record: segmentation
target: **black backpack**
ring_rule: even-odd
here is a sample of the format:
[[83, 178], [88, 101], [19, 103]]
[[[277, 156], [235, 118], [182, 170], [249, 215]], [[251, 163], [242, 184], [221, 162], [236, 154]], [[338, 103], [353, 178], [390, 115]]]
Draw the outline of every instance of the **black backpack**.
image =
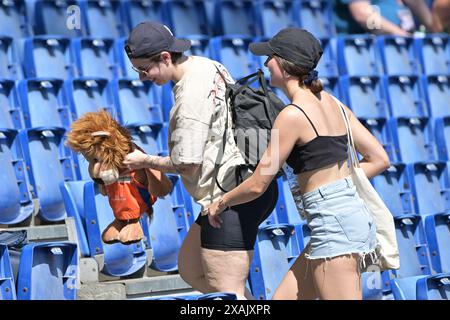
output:
[[[245, 160], [245, 164], [236, 168], [236, 181], [238, 185], [243, 180], [240, 174], [243, 167], [253, 170], [256, 168], [270, 141], [270, 136], [274, 121], [280, 112], [285, 106], [284, 102], [268, 89], [262, 70], [258, 69], [258, 71], [238, 80], [233, 84], [227, 82], [220, 70], [216, 67], [226, 86], [226, 91], [225, 96], [227, 107], [231, 110], [234, 138], [239, 149]], [[227, 114], [226, 125], [223, 136], [222, 156], [225, 149], [226, 141], [226, 133], [228, 129], [228, 111]], [[224, 192], [228, 192], [222, 188], [217, 179], [217, 173], [220, 165], [216, 163], [215, 168], [215, 179], [217, 186]], [[250, 86], [257, 81], [259, 82], [259, 88], [254, 88]]]

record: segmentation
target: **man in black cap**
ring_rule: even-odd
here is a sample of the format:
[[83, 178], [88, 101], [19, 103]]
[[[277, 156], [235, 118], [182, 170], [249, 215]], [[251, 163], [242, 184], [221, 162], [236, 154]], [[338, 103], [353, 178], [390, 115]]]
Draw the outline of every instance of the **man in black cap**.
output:
[[[373, 219], [364, 203], [357, 194], [346, 162], [348, 158], [348, 142], [346, 126], [342, 112], [347, 113], [356, 149], [364, 157], [360, 165], [369, 179], [389, 168], [389, 158], [382, 146], [349, 109], [324, 90], [315, 69], [323, 51], [319, 41], [308, 31], [296, 28], [285, 28], [267, 42], [250, 44], [250, 50], [257, 55], [268, 55], [265, 65], [269, 70], [271, 84], [281, 89], [292, 102], [281, 111], [274, 122], [270, 144], [253, 174], [237, 187], [226, 193], [207, 208], [211, 224], [219, 227], [224, 216], [223, 209], [232, 206], [240, 206], [260, 196], [270, 184], [280, 168], [286, 163], [292, 168], [300, 188], [303, 211], [302, 215], [311, 231], [309, 243], [287, 273], [272, 298], [277, 299], [362, 299], [361, 273], [363, 268], [376, 263], [376, 227]], [[271, 170], [266, 170], [268, 163]]]
[[[228, 208], [221, 229], [214, 228], [209, 224], [207, 214], [203, 209], [215, 200], [219, 200], [223, 192], [215, 182], [216, 176], [222, 188], [229, 190], [236, 186], [236, 171], [245, 161], [236, 144], [231, 130], [226, 131], [225, 152], [218, 154], [223, 147], [223, 131], [228, 118], [228, 128], [232, 127], [232, 118], [225, 101], [226, 88], [223, 76], [228, 83], [235, 83], [224, 66], [217, 62], [204, 57], [183, 55], [190, 47], [190, 41], [176, 39], [168, 28], [160, 23], [144, 22], [135, 27], [131, 32], [124, 48], [133, 66], [142, 81], [150, 81], [161, 86], [169, 81], [173, 81], [174, 104], [170, 112], [168, 140], [170, 156], [164, 157], [149, 155], [137, 150], [125, 157], [124, 165], [130, 169], [151, 168], [166, 173], [180, 174], [184, 187], [196, 202], [200, 205], [198, 218], [190, 228], [179, 254], [178, 265], [180, 274], [185, 281], [201, 292], [227, 291], [236, 293], [241, 298], [251, 298], [245, 287], [259, 224], [271, 213], [276, 202], [276, 182], [258, 199], [244, 206]], [[250, 175], [250, 171], [240, 172], [244, 179]], [[219, 169], [215, 171], [215, 164], [220, 158]]]

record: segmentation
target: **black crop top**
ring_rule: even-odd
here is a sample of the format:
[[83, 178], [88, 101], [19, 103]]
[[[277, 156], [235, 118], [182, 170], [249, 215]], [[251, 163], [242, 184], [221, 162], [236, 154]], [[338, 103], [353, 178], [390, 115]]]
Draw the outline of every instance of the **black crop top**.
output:
[[320, 136], [312, 122], [303, 110], [298, 106], [294, 104], [290, 104], [300, 109], [311, 124], [317, 136], [316, 138], [301, 146], [295, 145], [292, 151], [286, 161], [289, 166], [293, 168], [294, 174], [297, 174], [321, 168], [347, 159], [347, 140], [348, 142], [347, 134], [340, 136]]

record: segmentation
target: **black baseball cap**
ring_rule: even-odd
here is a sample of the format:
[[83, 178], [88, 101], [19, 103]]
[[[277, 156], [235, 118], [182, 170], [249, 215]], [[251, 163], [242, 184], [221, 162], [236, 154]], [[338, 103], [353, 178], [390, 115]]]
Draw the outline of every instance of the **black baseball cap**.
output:
[[183, 52], [187, 50], [191, 47], [191, 42], [188, 40], [176, 39], [168, 27], [160, 23], [148, 21], [139, 24], [132, 30], [125, 44], [124, 48], [129, 58], [137, 58], [155, 55], [163, 51], [176, 52]]
[[268, 42], [251, 43], [249, 47], [250, 50], [253, 54], [261, 56], [267, 55], [268, 56], [275, 54], [296, 65], [307, 69], [312, 70], [316, 67], [323, 53], [323, 50], [321, 44], [311, 33], [306, 30], [297, 28], [285, 28], [280, 31], [272, 38]]

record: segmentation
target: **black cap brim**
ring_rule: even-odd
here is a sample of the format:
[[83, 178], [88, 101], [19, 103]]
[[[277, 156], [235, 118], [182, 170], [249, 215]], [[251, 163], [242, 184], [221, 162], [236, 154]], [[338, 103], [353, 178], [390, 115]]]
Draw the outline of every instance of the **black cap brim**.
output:
[[168, 51], [175, 52], [183, 52], [188, 50], [191, 46], [191, 42], [190, 40], [180, 39], [175, 39], [175, 40], [172, 45], [169, 49]]
[[254, 54], [258, 56], [269, 56], [274, 54], [274, 52], [271, 48], [268, 42], [260, 42], [258, 43], [251, 43], [249, 46], [250, 51]]

